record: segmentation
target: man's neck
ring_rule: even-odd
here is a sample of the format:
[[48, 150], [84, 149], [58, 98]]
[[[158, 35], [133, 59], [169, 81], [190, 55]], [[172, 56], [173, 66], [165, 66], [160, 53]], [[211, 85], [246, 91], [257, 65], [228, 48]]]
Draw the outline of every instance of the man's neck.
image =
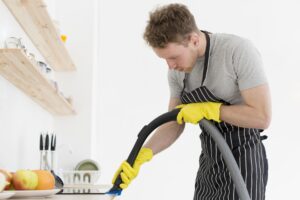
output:
[[199, 37], [200, 35], [199, 40], [199, 44], [200, 44], [198, 53], [198, 57], [203, 57], [205, 55], [206, 45], [206, 38], [204, 33], [202, 32], [200, 32]]

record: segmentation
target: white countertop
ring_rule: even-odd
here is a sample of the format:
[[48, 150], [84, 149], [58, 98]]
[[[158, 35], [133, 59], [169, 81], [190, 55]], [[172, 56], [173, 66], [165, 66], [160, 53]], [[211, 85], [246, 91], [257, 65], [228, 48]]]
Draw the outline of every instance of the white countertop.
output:
[[[12, 192], [16, 193], [15, 194], [15, 195], [19, 195], [18, 197], [14, 197], [14, 196], [8, 199], [16, 199], [21, 200], [19, 199], [30, 200], [82, 200], [119, 200], [121, 196], [115, 196], [104, 194], [83, 194], [82, 191], [83, 190], [95, 188], [97, 189], [96, 192], [104, 193], [109, 190], [112, 186], [110, 185], [95, 185], [91, 186], [91, 185], [87, 186], [83, 185], [77, 185], [77, 187], [71, 186], [65, 188], [63, 189], [67, 192], [72, 192], [69, 194], [55, 194], [60, 190], [58, 189], [53, 190], [35, 191], [21, 191], [17, 194], [16, 191], [11, 191]], [[73, 192], [77, 193], [81, 192], [81, 194], [72, 194]], [[46, 198], [46, 195], [53, 195], [51, 196], [47, 196]], [[8, 194], [10, 191], [7, 190]], [[1, 196], [0, 194], [0, 198], [1, 200]]]
[[[28, 200], [120, 200], [120, 197], [117, 197], [113, 198], [113, 196], [109, 195], [53, 195], [55, 196], [48, 197], [44, 198], [46, 197], [36, 198], [38, 197], [30, 198], [23, 198], [21, 199]], [[20, 198], [9, 198], [12, 199], [16, 199], [20, 200]]]

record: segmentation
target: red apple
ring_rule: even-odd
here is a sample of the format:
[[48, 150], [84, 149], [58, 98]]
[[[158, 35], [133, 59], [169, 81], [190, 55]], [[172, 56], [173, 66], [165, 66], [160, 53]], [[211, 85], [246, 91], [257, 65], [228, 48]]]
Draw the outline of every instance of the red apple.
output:
[[6, 178], [6, 182], [7, 180], [8, 184], [5, 188], [5, 190], [8, 190], [10, 188], [12, 180], [12, 173], [11, 173], [8, 171], [4, 169], [0, 169], [0, 173], [2, 173]]
[[37, 187], [38, 183], [38, 177], [36, 173], [30, 170], [17, 170], [13, 175], [13, 182], [12, 180], [13, 185], [16, 190], [33, 190]]
[[14, 187], [13, 184], [10, 184], [8, 188], [6, 186], [5, 190], [10, 190], [11, 191], [16, 189]]

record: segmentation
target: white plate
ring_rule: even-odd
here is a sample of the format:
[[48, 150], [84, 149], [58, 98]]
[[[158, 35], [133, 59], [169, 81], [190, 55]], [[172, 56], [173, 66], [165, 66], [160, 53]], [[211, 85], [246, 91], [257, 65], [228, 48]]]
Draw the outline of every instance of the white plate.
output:
[[13, 198], [17, 198], [34, 197], [46, 197], [54, 195], [60, 191], [60, 189], [53, 189], [51, 190], [15, 190], [15, 196], [14, 194]]
[[16, 193], [12, 191], [2, 191], [4, 192], [0, 192], [0, 199], [7, 199], [11, 197]]

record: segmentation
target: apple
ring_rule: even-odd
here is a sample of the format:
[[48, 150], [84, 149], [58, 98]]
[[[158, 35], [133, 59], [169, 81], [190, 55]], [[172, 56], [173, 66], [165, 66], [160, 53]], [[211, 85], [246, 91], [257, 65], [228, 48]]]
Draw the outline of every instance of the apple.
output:
[[6, 186], [5, 190], [15, 190], [14, 186], [13, 185], [13, 176], [15, 172], [11, 172], [12, 177], [11, 182], [10, 184]]
[[8, 183], [6, 180], [5, 174], [4, 176], [1, 172], [0, 174], [0, 192], [2, 192], [7, 185]]
[[18, 170], [13, 174], [13, 178], [12, 182], [15, 189], [18, 190], [33, 190], [37, 187], [38, 183], [38, 177], [36, 173], [30, 170]]
[[11, 173], [8, 171], [4, 169], [0, 169], [0, 174], [3, 174], [6, 178], [6, 182], [7, 180], [8, 184], [5, 188], [5, 190], [8, 190], [10, 188], [12, 180], [12, 173]]
[[11, 190], [9, 191], [15, 190], [15, 189], [12, 183], [10, 184], [7, 186], [6, 186], [5, 190]]

